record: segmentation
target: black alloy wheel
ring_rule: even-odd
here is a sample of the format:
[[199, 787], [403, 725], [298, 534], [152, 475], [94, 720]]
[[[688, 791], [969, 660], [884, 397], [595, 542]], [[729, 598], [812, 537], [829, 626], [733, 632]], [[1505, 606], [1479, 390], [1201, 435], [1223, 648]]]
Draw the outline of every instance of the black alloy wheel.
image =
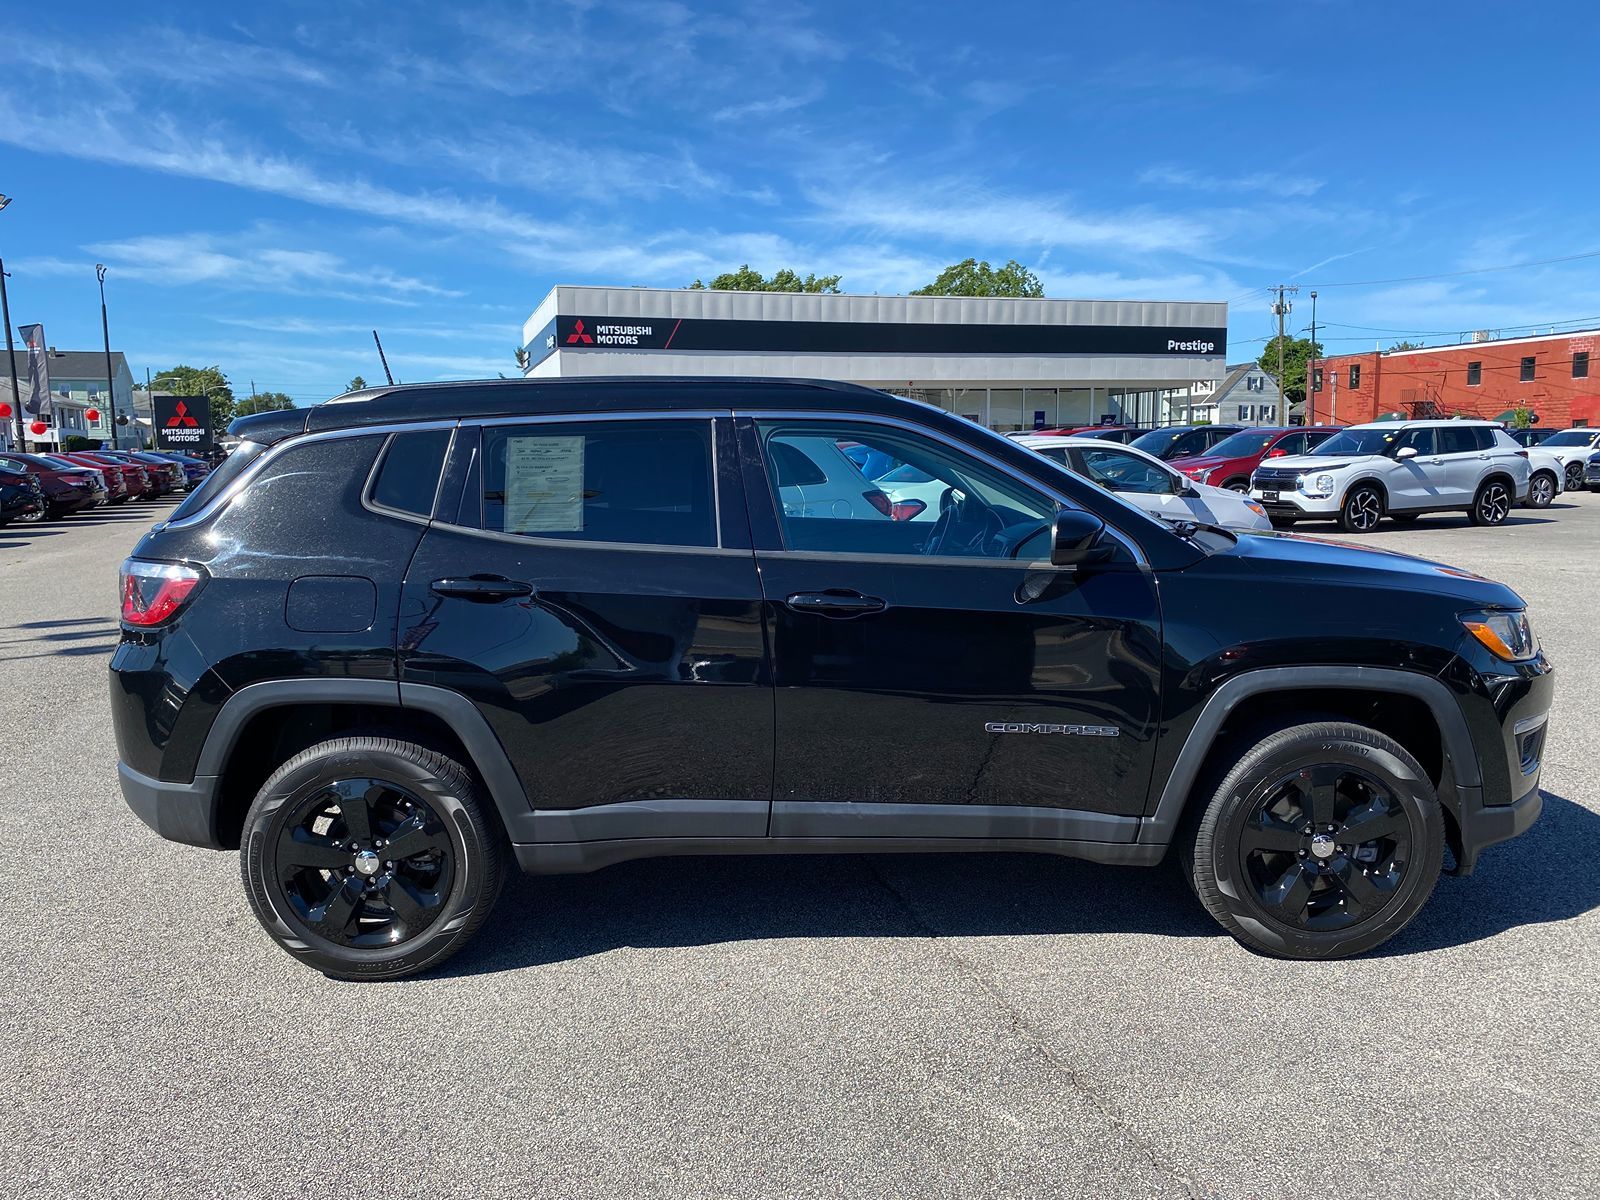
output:
[[1568, 463], [1565, 469], [1565, 490], [1575, 491], [1584, 486], [1584, 465], [1580, 462]]
[[1413, 756], [1394, 740], [1370, 728], [1338, 721], [1294, 726], [1266, 736], [1247, 751], [1225, 778], [1179, 845], [1180, 860], [1198, 897], [1219, 923], [1248, 948], [1282, 957], [1316, 959], [1359, 954], [1388, 940], [1412, 920], [1430, 897], [1443, 863], [1444, 820], [1432, 782]]
[[241, 868], [251, 906], [265, 929], [286, 951], [336, 979], [392, 979], [426, 970], [444, 960], [470, 938], [495, 904], [504, 874], [503, 832], [478, 799], [471, 774], [450, 758], [419, 746], [383, 738], [355, 737], [322, 742], [291, 758], [263, 785], [245, 821], [241, 843]]
[[1510, 488], [1502, 480], [1492, 479], [1481, 485], [1469, 514], [1472, 524], [1483, 526], [1496, 526], [1502, 524], [1510, 514], [1514, 499]]
[[1541, 471], [1535, 473], [1530, 481], [1528, 505], [1533, 508], [1540, 509], [1549, 507], [1553, 501], [1556, 494], [1556, 479], [1550, 472]]
[[356, 947], [386, 947], [417, 936], [437, 919], [454, 877], [454, 856], [450, 839], [437, 813], [409, 789], [386, 779], [363, 777], [330, 780], [301, 801], [279, 830], [275, 856], [278, 889], [300, 920], [337, 945]]
[[1383, 498], [1377, 488], [1370, 485], [1361, 485], [1351, 490], [1340, 509], [1338, 523], [1345, 532], [1356, 533], [1366, 533], [1376, 529], [1384, 514]]
[[1258, 905], [1289, 926], [1310, 931], [1343, 929], [1379, 914], [1395, 897], [1413, 858], [1409, 819], [1384, 783], [1371, 774], [1340, 764], [1319, 764], [1262, 783], [1251, 792], [1252, 807], [1239, 841], [1240, 865]]

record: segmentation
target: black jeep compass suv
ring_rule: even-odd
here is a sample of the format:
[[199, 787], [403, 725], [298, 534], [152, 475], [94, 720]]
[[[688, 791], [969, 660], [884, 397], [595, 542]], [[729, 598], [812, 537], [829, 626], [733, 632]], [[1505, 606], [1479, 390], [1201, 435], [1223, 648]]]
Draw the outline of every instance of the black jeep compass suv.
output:
[[[494, 906], [508, 859], [533, 872], [583, 872], [642, 855], [1023, 849], [1147, 867], [1174, 851], [1201, 902], [1234, 937], [1260, 951], [1304, 959], [1360, 953], [1396, 934], [1426, 903], [1450, 850], [1455, 872], [1534, 822], [1552, 676], [1517, 595], [1502, 585], [1432, 562], [1329, 542], [1160, 522], [1020, 445], [950, 413], [860, 387], [799, 380], [629, 380], [462, 382], [362, 390], [314, 408], [240, 418], [237, 451], [137, 547], [122, 569], [122, 639], [111, 666], [112, 700], [126, 802], [165, 838], [240, 852], [246, 893], [265, 928], [290, 954], [335, 977], [392, 978], [436, 965], [471, 936]], [[920, 505], [862, 476], [845, 452], [861, 446], [914, 469]]]

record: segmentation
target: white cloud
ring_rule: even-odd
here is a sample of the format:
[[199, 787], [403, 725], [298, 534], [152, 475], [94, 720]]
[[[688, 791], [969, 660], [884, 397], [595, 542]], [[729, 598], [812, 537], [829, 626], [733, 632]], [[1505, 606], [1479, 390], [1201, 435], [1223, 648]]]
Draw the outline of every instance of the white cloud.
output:
[[750, 118], [765, 118], [800, 108], [815, 102], [825, 93], [820, 84], [814, 84], [800, 92], [776, 95], [724, 106], [712, 113], [712, 120], [721, 122], [734, 121]]
[[1323, 188], [1324, 180], [1300, 178], [1281, 172], [1255, 172], [1234, 176], [1223, 176], [1167, 165], [1149, 167], [1139, 174], [1139, 181], [1146, 184], [1207, 193], [1240, 192], [1262, 193], [1284, 197], [1309, 197]]

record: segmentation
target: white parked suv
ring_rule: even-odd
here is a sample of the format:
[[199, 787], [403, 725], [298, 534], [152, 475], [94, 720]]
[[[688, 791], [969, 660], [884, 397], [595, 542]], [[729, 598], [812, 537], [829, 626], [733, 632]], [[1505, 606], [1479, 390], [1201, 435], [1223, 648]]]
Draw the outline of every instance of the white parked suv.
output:
[[1262, 464], [1253, 474], [1251, 495], [1266, 508], [1275, 525], [1287, 526], [1303, 519], [1335, 520], [1346, 533], [1369, 532], [1386, 515], [1405, 522], [1429, 512], [1462, 511], [1477, 525], [1499, 525], [1514, 505], [1528, 499], [1531, 468], [1525, 451], [1494, 422], [1461, 420], [1382, 422], [1352, 426], [1321, 444], [1313, 455], [1285, 457]]
[[1600, 428], [1577, 427], [1559, 431], [1537, 444], [1538, 449], [1554, 454], [1561, 461], [1564, 473], [1563, 484], [1565, 491], [1577, 491], [1585, 486], [1585, 465], [1591, 453], [1600, 448]]

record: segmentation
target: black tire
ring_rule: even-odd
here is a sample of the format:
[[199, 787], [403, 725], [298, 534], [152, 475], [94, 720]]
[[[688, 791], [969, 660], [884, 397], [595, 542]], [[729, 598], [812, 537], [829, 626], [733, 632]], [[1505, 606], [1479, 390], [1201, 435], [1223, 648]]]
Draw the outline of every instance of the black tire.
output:
[[1515, 497], [1510, 485], [1501, 479], [1491, 478], [1480, 485], [1468, 514], [1471, 523], [1480, 526], [1497, 526], [1505, 522], [1515, 503]]
[[[1223, 779], [1194, 828], [1193, 838], [1180, 841], [1180, 863], [1200, 900], [1215, 919], [1242, 944], [1258, 952], [1294, 959], [1328, 959], [1360, 954], [1381, 944], [1402, 930], [1428, 902], [1442, 868], [1445, 826], [1435, 789], [1417, 760], [1395, 741], [1369, 728], [1340, 721], [1294, 726], [1268, 736], [1249, 750]], [[1355, 843], [1353, 831], [1371, 830], [1375, 836]]]
[[1558, 479], [1552, 471], [1535, 471], [1530, 480], [1528, 498], [1526, 502], [1528, 507], [1536, 509], [1549, 508], [1557, 492]]
[[1366, 533], [1376, 529], [1384, 514], [1384, 504], [1381, 490], [1370, 484], [1361, 484], [1351, 489], [1340, 508], [1338, 518], [1339, 527], [1346, 533]]
[[1564, 490], [1575, 491], [1584, 486], [1584, 464], [1580, 462], [1574, 462], [1566, 465], [1565, 470]]
[[1248, 495], [1251, 489], [1248, 477], [1237, 477], [1226, 482], [1222, 486], [1227, 490]]
[[1283, 516], [1269, 512], [1269, 520], [1274, 529], [1285, 530], [1293, 529], [1297, 522], [1297, 518], [1292, 516]]
[[[390, 980], [428, 970], [458, 950], [487, 918], [499, 895], [505, 872], [504, 838], [496, 817], [487, 813], [468, 771], [449, 757], [410, 743], [379, 737], [346, 737], [314, 745], [287, 761], [263, 784], [245, 820], [241, 841], [241, 871], [250, 905], [269, 935], [293, 957], [336, 979]], [[387, 858], [403, 840], [415, 852]]]
[[1590, 484], [1588, 487], [1588, 491], [1592, 493], [1600, 493], [1600, 484]]
[[1391, 513], [1387, 514], [1391, 520], [1399, 524], [1405, 525], [1409, 525], [1415, 522], [1419, 519], [1420, 514], [1416, 513]]

